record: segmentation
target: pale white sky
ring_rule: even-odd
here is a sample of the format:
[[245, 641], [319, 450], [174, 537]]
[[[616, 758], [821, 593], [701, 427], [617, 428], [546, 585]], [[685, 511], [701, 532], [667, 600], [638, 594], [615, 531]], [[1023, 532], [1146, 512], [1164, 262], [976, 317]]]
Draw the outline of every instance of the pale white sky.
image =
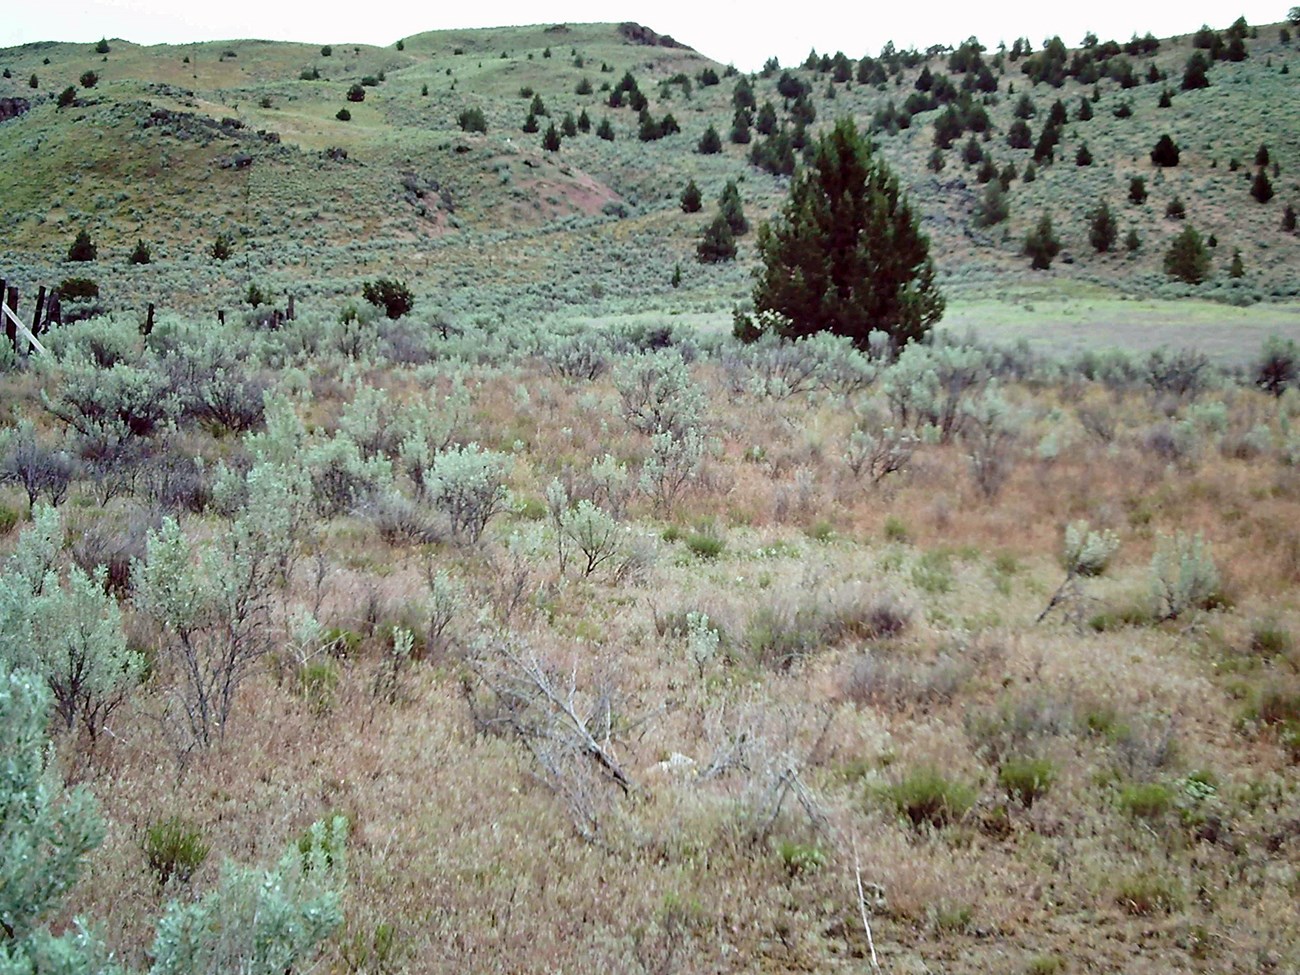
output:
[[640, 6], [606, 0], [564, 0], [543, 4], [513, 0], [482, 0], [464, 7], [406, 0], [369, 0], [364, 4], [263, 0], [14, 0], [0, 20], [0, 48], [41, 40], [92, 42], [106, 35], [145, 44], [252, 38], [327, 43], [391, 44], [402, 37], [433, 29], [499, 26], [513, 24], [634, 20], [689, 45], [715, 60], [753, 71], [771, 54], [787, 65], [801, 61], [811, 47], [828, 54], [840, 49], [852, 58], [875, 52], [892, 38], [899, 47], [957, 43], [974, 34], [989, 47], [1024, 35], [1037, 44], [1056, 33], [1074, 47], [1090, 29], [1104, 39], [1126, 40], [1135, 32], [1167, 36], [1193, 31], [1204, 22], [1221, 29], [1241, 14], [1253, 25], [1279, 22], [1293, 0], [1267, 3], [1251, 0], [1225, 5], [1219, 0], [1189, 0], [1148, 4], [1107, 0], [1059, 5], [1036, 0], [996, 4], [934, 0], [914, 4], [817, 3], [813, 5], [662, 0]]

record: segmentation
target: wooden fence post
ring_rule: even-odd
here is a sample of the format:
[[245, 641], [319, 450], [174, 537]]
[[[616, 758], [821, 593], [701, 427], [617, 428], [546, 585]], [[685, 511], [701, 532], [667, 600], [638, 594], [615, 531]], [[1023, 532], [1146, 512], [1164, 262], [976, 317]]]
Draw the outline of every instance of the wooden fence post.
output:
[[44, 310], [46, 298], [46, 287], [40, 284], [38, 291], [31, 329], [34, 335], [39, 335], [43, 330], [42, 314]]
[[47, 301], [46, 318], [45, 320], [47, 332], [50, 325], [61, 325], [61, 296], [57, 289], [51, 292]]
[[293, 294], [289, 294], [287, 299], [286, 320], [291, 321], [295, 320], [295, 299]]
[[[18, 353], [18, 342], [16, 326], [7, 317], [0, 314], [0, 318], [4, 318], [5, 332], [6, 338], [10, 343], [15, 353]], [[0, 277], [0, 302], [7, 302], [7, 297], [8, 293], [6, 280]]]
[[[2, 298], [6, 306], [16, 318], [18, 307], [18, 300], [19, 296], [17, 287], [8, 287], [0, 298]], [[17, 331], [17, 324], [6, 316], [6, 332], [13, 335], [13, 345], [16, 353], [27, 354], [28, 350], [26, 341], [22, 343], [20, 347]]]
[[147, 337], [151, 334], [154, 326], [155, 306], [153, 302], [148, 302], [147, 307], [146, 319], [141, 329], [141, 334]]
[[224, 326], [225, 322], [225, 314], [224, 310], [218, 309], [217, 316], [218, 324]]

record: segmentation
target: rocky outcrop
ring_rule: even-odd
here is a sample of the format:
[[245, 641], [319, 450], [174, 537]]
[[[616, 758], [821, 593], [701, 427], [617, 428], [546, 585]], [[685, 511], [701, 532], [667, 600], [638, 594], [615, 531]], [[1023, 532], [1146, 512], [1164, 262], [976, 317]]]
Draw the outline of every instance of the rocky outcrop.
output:
[[0, 98], [0, 123], [22, 116], [30, 110], [30, 102], [24, 98], [7, 98]]
[[660, 35], [649, 28], [633, 22], [626, 22], [619, 25], [620, 34], [630, 43], [645, 46], [656, 46], [689, 50], [687, 46], [680, 43], [668, 35]]

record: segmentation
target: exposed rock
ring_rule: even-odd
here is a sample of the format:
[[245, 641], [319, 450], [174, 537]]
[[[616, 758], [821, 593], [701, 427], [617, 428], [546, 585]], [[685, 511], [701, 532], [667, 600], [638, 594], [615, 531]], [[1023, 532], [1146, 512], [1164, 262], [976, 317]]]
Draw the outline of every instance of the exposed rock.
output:
[[0, 122], [4, 122], [21, 116], [30, 110], [30, 102], [24, 98], [8, 98], [0, 98]]
[[668, 35], [660, 35], [648, 28], [634, 22], [625, 22], [619, 25], [619, 33], [630, 43], [645, 46], [655, 46], [688, 50], [692, 49], [678, 42]]

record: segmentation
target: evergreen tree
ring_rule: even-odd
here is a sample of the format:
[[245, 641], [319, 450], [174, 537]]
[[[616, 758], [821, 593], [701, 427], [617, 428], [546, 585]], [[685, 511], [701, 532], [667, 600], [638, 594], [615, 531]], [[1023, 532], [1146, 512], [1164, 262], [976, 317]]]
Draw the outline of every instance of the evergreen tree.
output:
[[1009, 215], [1010, 208], [1005, 189], [999, 180], [990, 180], [987, 185], [984, 193], [976, 207], [974, 217], [974, 225], [981, 228], [992, 226], [1005, 220]]
[[1201, 51], [1196, 51], [1189, 58], [1186, 64], [1184, 75], [1180, 87], [1185, 91], [1209, 87], [1207, 73], [1209, 65]]
[[580, 113], [577, 119], [577, 128], [579, 132], [588, 133], [591, 129], [591, 121], [585, 107]]
[[1077, 114], [1077, 120], [1082, 122], [1091, 120], [1094, 114], [1091, 102], [1086, 97], [1080, 99], [1080, 105]]
[[1261, 205], [1270, 201], [1275, 193], [1265, 169], [1261, 167], [1254, 178], [1251, 189], [1251, 194]]
[[749, 225], [743, 211], [743, 203], [737, 186], [734, 180], [728, 180], [719, 199], [719, 212], [726, 221], [732, 234], [737, 237], [745, 235], [749, 230]]
[[776, 112], [771, 102], [765, 101], [759, 110], [755, 125], [756, 130], [762, 135], [769, 136], [775, 131], [778, 121]]
[[1031, 257], [1031, 268], [1038, 270], [1049, 269], [1052, 261], [1061, 250], [1059, 239], [1055, 235], [1050, 215], [1045, 211], [1037, 224], [1027, 235], [1024, 247], [1024, 253]]
[[1049, 124], [1044, 127], [1034, 148], [1033, 159], [1034, 163], [1052, 162], [1054, 158], [1054, 150], [1060, 138], [1060, 130]]
[[1244, 277], [1245, 271], [1240, 249], [1234, 249], [1228, 274], [1231, 279], [1240, 279]]
[[1258, 167], [1264, 167], [1268, 165], [1270, 161], [1270, 153], [1266, 144], [1261, 144], [1255, 155], [1255, 165]]
[[1093, 159], [1092, 155], [1088, 147], [1086, 141], [1080, 145], [1076, 153], [1076, 165], [1080, 167], [1084, 167], [1092, 165]]
[[1199, 284], [1208, 277], [1210, 270], [1210, 260], [1206, 246], [1194, 227], [1188, 225], [1172, 243], [1164, 258], [1164, 269], [1166, 274], [1190, 284]]
[[1029, 149], [1033, 144], [1032, 132], [1028, 123], [1022, 119], [1018, 119], [1009, 126], [1007, 134], [1007, 142], [1010, 147], [1016, 149]]
[[733, 123], [730, 135], [730, 139], [733, 144], [747, 144], [751, 141], [750, 118], [748, 111], [739, 107], [735, 112], [733, 119]]
[[1135, 253], [1140, 249], [1141, 243], [1141, 239], [1136, 228], [1130, 228], [1125, 239], [1125, 250], [1131, 254]]
[[1129, 200], [1134, 204], [1140, 205], [1146, 201], [1147, 193], [1144, 177], [1135, 176], [1130, 179], [1129, 193], [1128, 191]]
[[1117, 239], [1118, 233], [1118, 227], [1107, 202], [1104, 198], [1088, 215], [1089, 223], [1089, 240], [1094, 249], [1099, 253], [1105, 253], [1112, 249]]
[[727, 219], [723, 214], [719, 213], [707, 227], [697, 247], [697, 260], [702, 263], [719, 263], [734, 260], [737, 250], [735, 240]]
[[1172, 107], [1172, 93], [1168, 87], [1164, 87], [1158, 101], [1158, 108], [1164, 109]]
[[596, 132], [597, 136], [603, 140], [610, 141], [614, 141], [615, 135], [612, 125], [607, 117], [602, 119], [597, 128]]
[[566, 113], [561, 124], [561, 134], [565, 137], [575, 137], [577, 134], [577, 125], [576, 121], [571, 113]]
[[982, 147], [976, 136], [972, 134], [968, 141], [965, 143], [962, 149], [962, 159], [969, 167], [983, 160], [984, 155]]
[[561, 135], [552, 121], [544, 134], [541, 145], [544, 150], [550, 152], [558, 152], [561, 147]]
[[87, 262], [97, 260], [97, 247], [86, 230], [79, 231], [73, 243], [69, 249], [66, 260], [70, 262]]
[[1297, 218], [1295, 208], [1289, 204], [1285, 208], [1281, 225], [1282, 229], [1286, 232], [1295, 232], [1297, 225]]
[[547, 116], [548, 112], [540, 95], [541, 94], [534, 94], [529, 110], [529, 114], [535, 116]]
[[527, 134], [532, 134], [538, 132], [540, 128], [539, 123], [536, 116], [530, 112], [527, 116], [523, 124], [522, 131]]
[[458, 116], [458, 124], [462, 131], [468, 132], [487, 133], [487, 119], [481, 108], [474, 107], [463, 110]]
[[151, 251], [147, 244], [141, 239], [140, 239], [128, 259], [130, 264], [135, 265], [143, 265], [151, 263]]
[[722, 151], [722, 144], [720, 136], [715, 127], [710, 124], [698, 143], [697, 150], [700, 154], [716, 154]]
[[1163, 134], [1159, 139], [1150, 154], [1151, 161], [1158, 167], [1174, 167], [1178, 165], [1180, 157], [1180, 149], [1168, 134]]
[[680, 205], [683, 212], [688, 213], [700, 212], [702, 205], [702, 194], [694, 180], [690, 179], [680, 198]]
[[864, 349], [871, 331], [887, 331], [896, 347], [922, 338], [943, 313], [944, 300], [937, 290], [927, 237], [920, 231], [918, 218], [886, 164], [873, 156], [869, 142], [860, 136], [851, 120], [842, 119], [813, 145], [808, 165], [796, 174], [780, 216], [760, 229], [758, 248], [762, 263], [753, 295], [760, 329], [772, 329], [784, 337], [795, 338], [825, 331], [847, 336]]
[[1185, 218], [1186, 214], [1185, 205], [1180, 197], [1175, 196], [1167, 205], [1165, 211], [1166, 218], [1176, 220], [1181, 220]]

